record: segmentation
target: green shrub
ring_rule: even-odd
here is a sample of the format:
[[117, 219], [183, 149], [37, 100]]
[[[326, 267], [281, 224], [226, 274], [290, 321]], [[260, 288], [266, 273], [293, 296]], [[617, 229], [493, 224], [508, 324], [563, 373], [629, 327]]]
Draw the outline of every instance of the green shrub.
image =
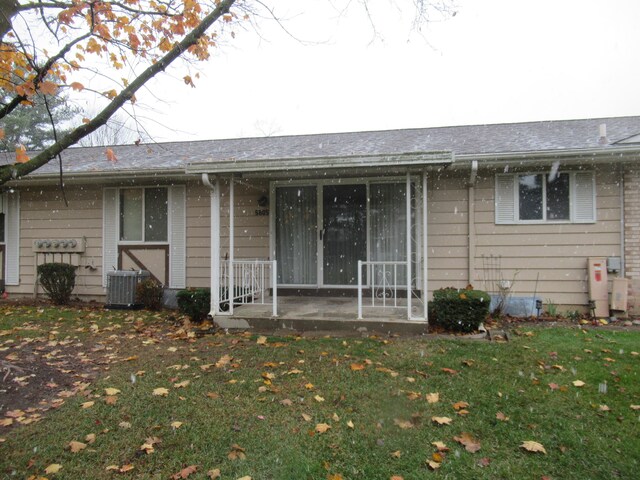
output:
[[210, 311], [210, 307], [211, 297], [209, 288], [196, 288], [192, 289], [188, 289], [177, 291], [177, 300], [178, 308], [181, 313], [186, 315], [195, 323], [199, 323], [205, 320]]
[[468, 289], [458, 289], [449, 287], [435, 291], [433, 295], [433, 301], [429, 304], [430, 321], [443, 327], [444, 329], [457, 332], [472, 332], [478, 329], [479, 325], [486, 319], [489, 313], [491, 298], [486, 292], [478, 290]]
[[61, 263], [48, 263], [37, 266], [37, 271], [40, 284], [52, 302], [57, 305], [65, 305], [69, 303], [72, 292], [75, 286], [76, 267], [72, 265]]
[[155, 280], [151, 279], [147, 279], [137, 284], [136, 289], [136, 299], [137, 303], [141, 303], [145, 309], [152, 310], [160, 310], [163, 305], [163, 296], [164, 290], [161, 284]]

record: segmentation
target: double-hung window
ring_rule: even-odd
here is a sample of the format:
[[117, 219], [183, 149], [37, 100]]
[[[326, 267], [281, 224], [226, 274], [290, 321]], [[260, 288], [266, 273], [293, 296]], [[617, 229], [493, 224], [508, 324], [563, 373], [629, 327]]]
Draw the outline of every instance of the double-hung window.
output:
[[595, 185], [593, 172], [555, 172], [549, 173], [539, 172], [501, 174], [496, 176], [496, 193], [495, 200], [496, 224], [527, 223], [590, 223], [595, 221]]
[[119, 192], [119, 199], [120, 241], [131, 242], [163, 243], [168, 241], [168, 192], [166, 187], [152, 188], [122, 188]]

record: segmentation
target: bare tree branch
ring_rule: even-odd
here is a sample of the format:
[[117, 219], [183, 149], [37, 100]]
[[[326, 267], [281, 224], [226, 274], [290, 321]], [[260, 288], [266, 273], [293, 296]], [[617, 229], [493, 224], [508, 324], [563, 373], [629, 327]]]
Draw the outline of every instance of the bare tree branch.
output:
[[204, 36], [206, 32], [220, 17], [229, 12], [236, 0], [222, 0], [198, 25], [179, 42], [174, 45], [160, 60], [150, 66], [145, 70], [123, 90], [97, 115], [87, 123], [77, 127], [57, 142], [26, 162], [13, 165], [4, 166], [0, 168], [0, 185], [12, 180], [18, 179], [46, 164], [64, 150], [74, 144], [87, 135], [106, 123], [109, 118], [134, 96], [134, 94], [156, 75], [164, 70], [192, 46], [197, 44], [200, 38]]

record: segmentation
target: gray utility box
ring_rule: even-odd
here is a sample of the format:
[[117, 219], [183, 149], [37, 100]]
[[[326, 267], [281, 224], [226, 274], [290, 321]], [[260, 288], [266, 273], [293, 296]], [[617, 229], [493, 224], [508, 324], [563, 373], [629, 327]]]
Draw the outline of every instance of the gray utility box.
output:
[[140, 308], [142, 305], [136, 302], [136, 288], [139, 283], [150, 278], [150, 273], [144, 270], [136, 271], [123, 271], [112, 271], [107, 273], [107, 299], [105, 308], [112, 309], [129, 309]]

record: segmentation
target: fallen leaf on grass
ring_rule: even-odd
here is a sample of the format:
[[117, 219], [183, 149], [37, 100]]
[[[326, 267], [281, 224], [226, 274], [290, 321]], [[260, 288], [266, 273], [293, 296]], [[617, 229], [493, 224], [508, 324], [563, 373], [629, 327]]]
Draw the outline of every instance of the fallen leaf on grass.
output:
[[70, 441], [68, 445], [69, 448], [72, 453], [77, 453], [85, 449], [87, 446], [86, 444], [81, 442], [75, 441]]
[[171, 476], [171, 480], [176, 480], [185, 479], [191, 475], [191, 474], [196, 472], [198, 468], [195, 464], [190, 466], [186, 467], [181, 470], [177, 473]]
[[168, 396], [169, 392], [167, 388], [161, 387], [160, 388], [156, 388], [154, 389], [152, 394], [155, 396]]
[[427, 394], [426, 395], [426, 399], [429, 404], [437, 403], [439, 400], [439, 393], [429, 393]]
[[477, 463], [477, 465], [481, 467], [488, 467], [491, 461], [488, 457], [482, 457]]
[[441, 368], [441, 371], [445, 373], [447, 373], [451, 375], [456, 375], [458, 372], [456, 370], [449, 368]]
[[94, 443], [96, 439], [96, 435], [92, 433], [91, 434], [87, 434], [85, 437], [85, 441], [89, 444], [93, 444]]
[[238, 480], [252, 480], [252, 477], [250, 476], [244, 476], [237, 479]]
[[630, 408], [633, 410], [640, 410], [640, 405], [630, 405]]
[[288, 398], [280, 401], [279, 403], [284, 406], [292, 406], [293, 404], [293, 402], [289, 399]]
[[354, 429], [354, 424], [350, 419], [346, 424], [350, 429]]
[[579, 387], [579, 388], [584, 386], [585, 384], [586, 383], [580, 380], [576, 380], [572, 382], [575, 387]]
[[303, 419], [307, 422], [311, 421], [313, 416], [303, 413], [301, 415]]
[[10, 426], [13, 424], [14, 420], [11, 418], [3, 418], [5, 419], [0, 419], [0, 426], [5, 427]]
[[45, 473], [48, 474], [53, 474], [57, 473], [62, 469], [62, 465], [58, 464], [51, 464], [45, 468]]
[[106, 395], [110, 396], [114, 396], [122, 392], [118, 389], [114, 388], [104, 388]]
[[467, 402], [463, 401], [460, 401], [453, 404], [453, 408], [457, 411], [469, 407], [469, 405]]
[[353, 363], [350, 365], [350, 369], [353, 371], [358, 371], [366, 369], [364, 364]]
[[325, 423], [320, 423], [316, 425], [315, 430], [318, 433], [326, 433], [330, 428], [331, 430], [331, 426]]
[[545, 449], [542, 444], [539, 443], [534, 441], [523, 441], [523, 442], [520, 446], [520, 448], [530, 452], [547, 454], [545, 453], [547, 453]]
[[431, 416], [431, 421], [436, 424], [441, 425], [449, 425], [452, 421], [452, 419], [448, 417]]
[[600, 406], [599, 404], [598, 410], [603, 412], [607, 412], [611, 410], [606, 404], [601, 404]]
[[216, 368], [220, 368], [229, 364], [233, 359], [234, 358], [229, 355], [224, 355], [216, 362], [215, 366]]
[[123, 421], [119, 423], [119, 427], [123, 428], [124, 429], [128, 429], [132, 427], [131, 423], [126, 421]]
[[446, 445], [446, 444], [440, 441], [435, 441], [430, 443], [436, 447], [438, 451], [443, 452], [449, 451], [449, 449]]
[[242, 460], [246, 459], [245, 449], [236, 444], [233, 444], [230, 451], [227, 456], [229, 460], [235, 460], [239, 459]]
[[402, 454], [400, 450], [398, 450], [393, 452], [389, 455], [394, 458], [400, 458]]
[[190, 384], [190, 380], [186, 380], [181, 382], [173, 384], [174, 388], [185, 388]]
[[216, 399], [220, 398], [220, 395], [218, 393], [214, 392], [209, 392], [205, 395], [209, 398], [212, 399]]
[[113, 396], [106, 396], [104, 399], [106, 404], [109, 405], [115, 405], [117, 402], [119, 397], [111, 395]]
[[413, 423], [409, 421], [397, 419], [394, 419], [393, 423], [399, 427], [399, 428], [404, 429], [409, 429], [414, 427]]
[[265, 336], [259, 336], [257, 340], [256, 339], [256, 344], [261, 345], [266, 345], [267, 343], [267, 337]]
[[429, 460], [427, 463], [428, 467], [432, 470], [436, 470], [440, 468], [441, 466], [441, 464], [432, 460]]
[[454, 440], [464, 446], [467, 451], [474, 453], [480, 450], [481, 448], [480, 442], [476, 439], [468, 432], [462, 432], [459, 436], [455, 436]]
[[176, 429], [180, 428], [183, 424], [184, 423], [179, 421], [175, 421], [170, 424], [170, 426], [175, 429]]
[[90, 401], [82, 403], [81, 404], [81, 408], [83, 409], [87, 409], [92, 407], [95, 403], [94, 401]]
[[213, 480], [219, 479], [221, 477], [221, 473], [220, 469], [212, 469], [207, 472], [207, 477]]
[[405, 479], [401, 476], [397, 475], [394, 475], [390, 477], [390, 480], [403, 480]]
[[325, 401], [326, 400], [322, 397], [318, 395], [314, 396], [314, 398], [315, 401], [320, 403]]
[[500, 421], [506, 422], [509, 421], [509, 417], [507, 416], [502, 412], [498, 412], [496, 415], [496, 419]]

